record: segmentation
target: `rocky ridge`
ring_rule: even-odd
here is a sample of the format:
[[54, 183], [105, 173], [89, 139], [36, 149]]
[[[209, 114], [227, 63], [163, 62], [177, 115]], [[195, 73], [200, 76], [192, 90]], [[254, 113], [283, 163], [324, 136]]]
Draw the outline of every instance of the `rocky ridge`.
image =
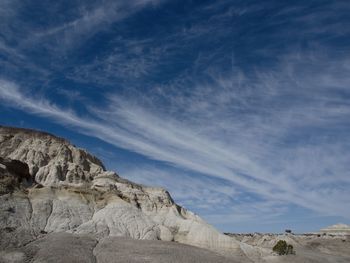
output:
[[1, 237], [0, 248], [18, 247], [34, 241], [47, 233], [54, 233], [61, 232], [84, 235], [92, 235], [98, 239], [109, 237], [127, 237], [135, 239], [174, 241], [214, 250], [240, 251], [240, 245], [238, 241], [221, 233], [205, 222], [198, 216], [176, 204], [167, 191], [161, 188], [148, 187], [134, 183], [120, 177], [114, 172], [106, 170], [101, 161], [87, 152], [72, 145], [68, 141], [46, 133], [23, 129], [4, 127], [0, 126], [0, 233]]

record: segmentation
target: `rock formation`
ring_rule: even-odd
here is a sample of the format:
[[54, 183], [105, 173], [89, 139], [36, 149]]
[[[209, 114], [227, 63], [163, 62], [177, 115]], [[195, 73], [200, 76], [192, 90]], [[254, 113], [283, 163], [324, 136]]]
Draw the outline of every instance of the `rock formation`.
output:
[[65, 140], [46, 133], [23, 129], [0, 127], [0, 236], [0, 248], [22, 246], [47, 233], [62, 232], [76, 234], [88, 234], [100, 239], [108, 237], [128, 237], [136, 239], [175, 241], [204, 248], [215, 249], [239, 250], [239, 242], [232, 238], [220, 233], [204, 221], [200, 217], [176, 204], [166, 190], [136, 184], [120, 177], [115, 172], [107, 171], [100, 160], [85, 151], [74, 146]]
[[[345, 225], [336, 225], [320, 231], [337, 235], [328, 235], [312, 234], [308, 235], [238, 234], [223, 235], [196, 215], [176, 204], [166, 190], [136, 184], [120, 177], [115, 172], [107, 171], [99, 159], [74, 146], [65, 140], [46, 133], [29, 130], [4, 127], [0, 128], [0, 262], [179, 262], [346, 262], [350, 262], [349, 247], [349, 236], [339, 236], [350, 228]], [[280, 257], [272, 254], [272, 248], [281, 238], [294, 246], [297, 254], [292, 257]], [[202, 248], [213, 250], [221, 255]], [[201, 248], [195, 248], [187, 245], [193, 245]]]
[[340, 224], [334, 224], [336, 225], [329, 226], [320, 230], [321, 233], [324, 233], [334, 235], [350, 235], [350, 227], [349, 225], [338, 223]]

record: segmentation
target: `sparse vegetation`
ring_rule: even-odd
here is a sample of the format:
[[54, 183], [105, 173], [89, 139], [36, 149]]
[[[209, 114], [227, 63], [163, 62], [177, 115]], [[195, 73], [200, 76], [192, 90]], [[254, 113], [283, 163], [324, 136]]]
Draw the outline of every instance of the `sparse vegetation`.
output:
[[289, 244], [287, 245], [287, 249], [286, 253], [287, 255], [290, 254], [295, 254], [295, 252], [293, 246], [294, 245]]
[[277, 253], [278, 255], [282, 255], [295, 254], [295, 252], [292, 244], [287, 244], [287, 242], [283, 240], [279, 240], [273, 248], [273, 251]]

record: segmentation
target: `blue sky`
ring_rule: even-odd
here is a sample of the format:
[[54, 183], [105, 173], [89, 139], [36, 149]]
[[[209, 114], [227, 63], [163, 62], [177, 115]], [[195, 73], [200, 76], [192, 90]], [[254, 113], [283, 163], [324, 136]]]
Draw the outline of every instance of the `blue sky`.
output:
[[137, 182], [166, 187], [178, 203], [195, 212], [222, 231], [231, 232], [280, 232], [289, 227], [297, 232], [312, 231], [337, 222], [350, 223], [350, 86], [350, 3], [346, 1], [176, 1], [164, 0], [42, 1], [0, 0], [0, 124], [44, 130], [69, 139], [73, 143], [90, 151], [104, 161], [108, 169], [115, 170], [122, 176]]

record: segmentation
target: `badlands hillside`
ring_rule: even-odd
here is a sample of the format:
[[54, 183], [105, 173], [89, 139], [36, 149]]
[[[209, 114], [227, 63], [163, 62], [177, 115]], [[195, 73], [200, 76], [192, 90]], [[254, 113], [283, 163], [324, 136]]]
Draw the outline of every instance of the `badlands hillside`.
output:
[[[85, 151], [74, 146], [64, 139], [42, 132], [0, 126], [0, 262], [298, 262], [350, 262], [349, 238], [345, 236], [330, 237], [326, 236], [298, 237], [291, 235], [275, 236], [256, 236], [224, 235], [193, 213], [176, 204], [165, 189], [136, 184], [120, 177], [114, 172], [106, 170], [100, 160]], [[271, 247], [280, 239], [286, 239], [296, 247], [297, 255], [278, 256], [272, 252]]]
[[[18, 258], [18, 263], [32, 259], [36, 262], [56, 262], [47, 259], [47, 255], [56, 255], [55, 259], [75, 255], [75, 262], [88, 262], [87, 258], [92, 262], [124, 262], [119, 254], [132, 258], [145, 255], [147, 262], [154, 262], [159, 256], [160, 262], [171, 251], [176, 254], [175, 260], [184, 262], [193, 258], [194, 262], [225, 262], [225, 258], [216, 253], [178, 244], [182, 243], [212, 250], [235, 251], [240, 254], [239, 242], [217, 231], [196, 215], [177, 205], [166, 190], [160, 188], [148, 187], [133, 183], [120, 177], [114, 172], [106, 171], [100, 160], [83, 150], [77, 148], [65, 140], [46, 133], [29, 130], [5, 127], [0, 127], [0, 250], [0, 260], [9, 262]], [[129, 239], [153, 241], [146, 243], [124, 240]], [[114, 248], [120, 247], [120, 252]]]

